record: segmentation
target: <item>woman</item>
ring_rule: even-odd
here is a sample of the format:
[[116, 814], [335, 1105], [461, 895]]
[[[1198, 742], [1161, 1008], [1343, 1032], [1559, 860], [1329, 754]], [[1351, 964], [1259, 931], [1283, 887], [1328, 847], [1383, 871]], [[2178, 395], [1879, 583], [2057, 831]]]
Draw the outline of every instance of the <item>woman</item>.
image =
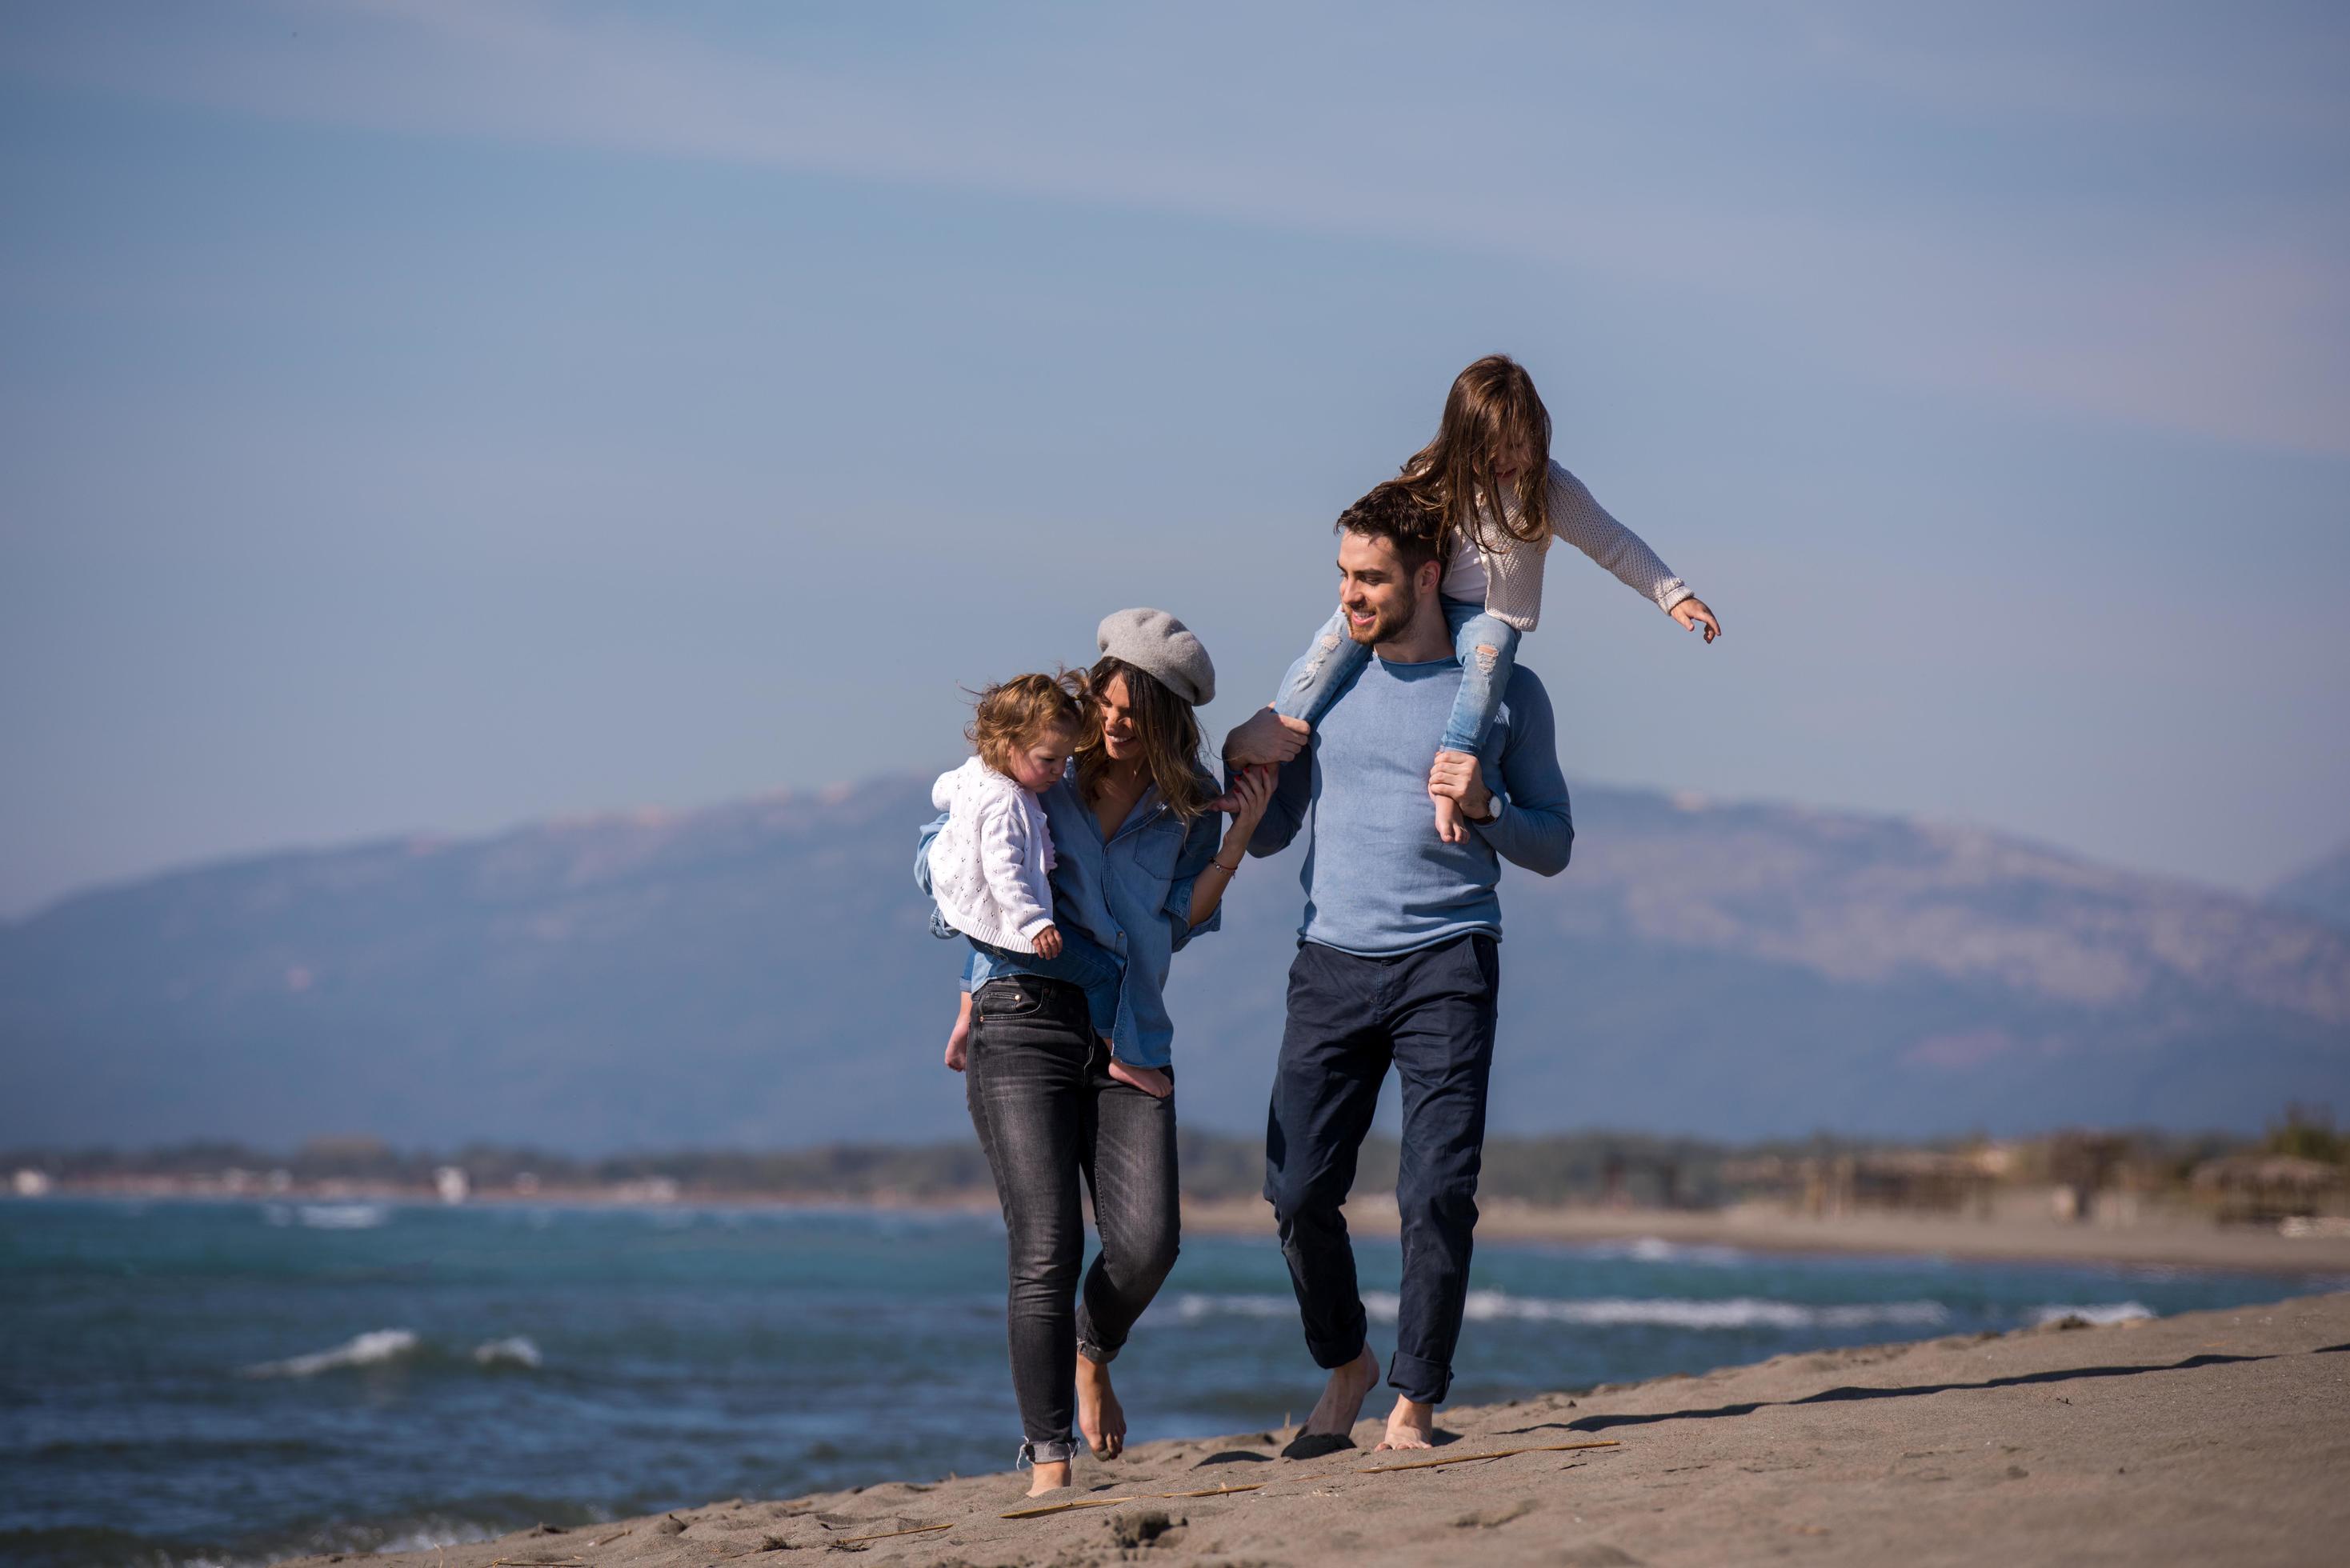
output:
[[[998, 1190], [1008, 1235], [1010, 1356], [1024, 1431], [1020, 1459], [1034, 1465], [1031, 1496], [1070, 1484], [1074, 1420], [1098, 1458], [1121, 1453], [1127, 1426], [1107, 1368], [1174, 1263], [1179, 1235], [1172, 1068], [1139, 1083], [1116, 1079], [1079, 987], [1023, 970], [1018, 954], [974, 952], [969, 972], [969, 1029], [950, 1038], [945, 1064], [965, 1074], [967, 1105]], [[1135, 608], [1107, 617], [1097, 634], [1102, 657], [1088, 674], [1100, 711], [1100, 733], [1041, 796], [1055, 849], [1053, 916], [1124, 960], [1118, 1032], [1159, 1060], [1173, 1033], [1162, 994], [1173, 952], [1217, 923], [1220, 902], [1271, 796], [1271, 773], [1253, 770], [1234, 783], [1231, 829], [1219, 837], [1214, 782], [1201, 767], [1194, 707], [1213, 699], [1213, 668], [1197, 638], [1165, 611]], [[1091, 1189], [1102, 1250], [1077, 1291], [1084, 1241], [1079, 1179]], [[927, 847], [944, 817], [924, 829], [916, 877], [929, 892]]]

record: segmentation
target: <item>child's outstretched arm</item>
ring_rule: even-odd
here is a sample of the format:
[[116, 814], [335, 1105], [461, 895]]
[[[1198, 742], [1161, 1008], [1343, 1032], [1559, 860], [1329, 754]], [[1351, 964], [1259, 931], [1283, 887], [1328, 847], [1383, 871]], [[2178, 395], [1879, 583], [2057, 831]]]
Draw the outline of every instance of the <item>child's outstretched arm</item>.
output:
[[1584, 483], [1555, 461], [1550, 464], [1548, 506], [1553, 534], [1569, 542], [1629, 587], [1649, 598], [1684, 627], [1702, 627], [1708, 643], [1720, 634], [1720, 624], [1710, 609], [1638, 535], [1602, 508]]

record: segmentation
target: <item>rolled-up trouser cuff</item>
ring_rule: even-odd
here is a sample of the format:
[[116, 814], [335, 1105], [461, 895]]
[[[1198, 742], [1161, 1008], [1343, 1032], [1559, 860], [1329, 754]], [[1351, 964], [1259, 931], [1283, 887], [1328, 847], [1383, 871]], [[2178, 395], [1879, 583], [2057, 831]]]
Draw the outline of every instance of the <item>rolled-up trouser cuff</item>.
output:
[[1448, 1394], [1452, 1373], [1449, 1366], [1399, 1351], [1390, 1359], [1388, 1383], [1406, 1397], [1419, 1402], [1431, 1404], [1441, 1403]]
[[1025, 1468], [1035, 1463], [1069, 1462], [1074, 1459], [1078, 1446], [1073, 1438], [1043, 1441], [1027, 1440], [1023, 1442], [1015, 1460], [1015, 1469]]
[[1076, 1345], [1079, 1355], [1086, 1359], [1097, 1365], [1107, 1365], [1115, 1359], [1119, 1347], [1104, 1347], [1088, 1336], [1080, 1334]]

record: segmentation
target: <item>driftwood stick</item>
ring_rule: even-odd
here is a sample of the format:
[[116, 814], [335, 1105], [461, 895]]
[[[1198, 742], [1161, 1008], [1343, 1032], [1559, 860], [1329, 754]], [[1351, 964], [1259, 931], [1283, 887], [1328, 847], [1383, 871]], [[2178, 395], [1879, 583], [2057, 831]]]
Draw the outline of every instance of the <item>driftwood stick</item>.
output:
[[1137, 1501], [1132, 1496], [1103, 1499], [1087, 1499], [1058, 1502], [1002, 1512], [999, 1517], [1004, 1519], [1022, 1519], [1044, 1516], [1069, 1511], [1115, 1505]]
[[1197, 1490], [1167, 1492], [1157, 1495], [1163, 1499], [1185, 1499], [1204, 1498], [1261, 1490], [1266, 1483], [1251, 1483], [1238, 1486], [1219, 1486], [1215, 1488]]
[[947, 1530], [953, 1528], [952, 1522], [943, 1522], [879, 1532], [837, 1538], [828, 1544], [843, 1544], [879, 1540]]
[[1446, 1466], [1514, 1456], [1526, 1453], [1575, 1450], [1622, 1446], [1618, 1440], [1608, 1439], [1524, 1447], [1495, 1451], [1360, 1468], [1356, 1473], [1368, 1474]]

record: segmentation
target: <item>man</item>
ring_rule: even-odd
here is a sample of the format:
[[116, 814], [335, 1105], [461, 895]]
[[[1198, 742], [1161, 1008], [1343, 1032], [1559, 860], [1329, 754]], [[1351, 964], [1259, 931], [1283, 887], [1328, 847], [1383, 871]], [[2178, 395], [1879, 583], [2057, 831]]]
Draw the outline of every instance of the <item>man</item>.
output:
[[[1390, 1064], [1401, 1083], [1403, 1120], [1399, 1189], [1404, 1276], [1390, 1383], [1399, 1392], [1381, 1448], [1428, 1448], [1451, 1382], [1467, 1284], [1496, 1014], [1499, 859], [1549, 876], [1566, 867], [1573, 837], [1567, 792], [1555, 758], [1552, 711], [1538, 678], [1519, 668], [1480, 756], [1440, 759], [1430, 769], [1462, 677], [1438, 587], [1441, 571], [1431, 521], [1399, 486], [1386, 484], [1360, 500], [1338, 519], [1340, 598], [1350, 637], [1374, 652], [1309, 735], [1303, 722], [1263, 711], [1227, 738], [1228, 762], [1280, 762], [1279, 786], [1248, 851], [1260, 857], [1281, 851], [1310, 815], [1314, 831], [1302, 875], [1306, 901], [1269, 1116], [1265, 1195], [1274, 1207], [1310, 1351], [1330, 1378], [1295, 1449], [1301, 1455], [1343, 1446], [1380, 1368], [1369, 1347], [1343, 1207]], [[1446, 845], [1430, 823], [1430, 794], [1451, 799], [1472, 828], [1466, 844]]]

